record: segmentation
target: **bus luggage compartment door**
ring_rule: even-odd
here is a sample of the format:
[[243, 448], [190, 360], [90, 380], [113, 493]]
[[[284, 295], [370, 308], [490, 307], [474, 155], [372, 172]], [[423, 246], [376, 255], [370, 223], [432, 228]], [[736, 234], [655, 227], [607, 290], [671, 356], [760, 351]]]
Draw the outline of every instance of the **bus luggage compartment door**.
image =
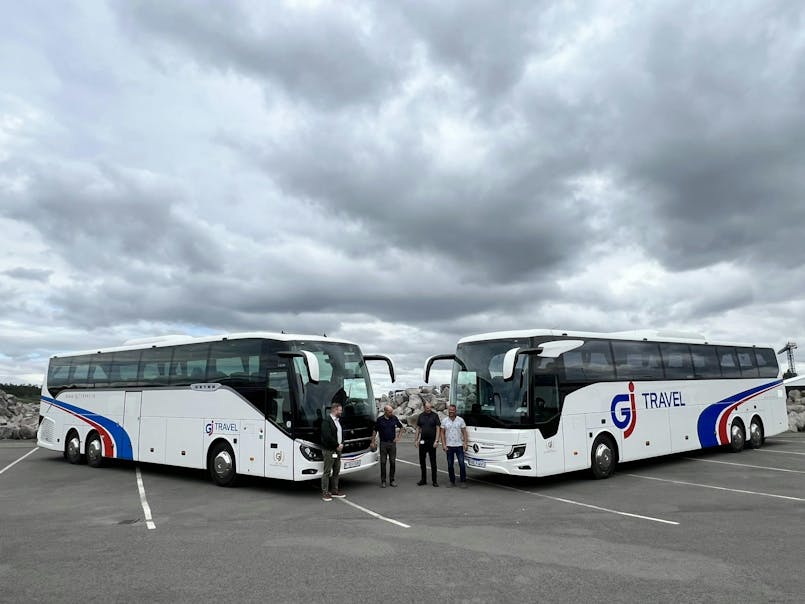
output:
[[293, 480], [294, 476], [293, 469], [294, 450], [293, 452], [294, 441], [290, 437], [271, 422], [265, 421], [265, 428], [266, 435], [265, 444], [265, 477]]

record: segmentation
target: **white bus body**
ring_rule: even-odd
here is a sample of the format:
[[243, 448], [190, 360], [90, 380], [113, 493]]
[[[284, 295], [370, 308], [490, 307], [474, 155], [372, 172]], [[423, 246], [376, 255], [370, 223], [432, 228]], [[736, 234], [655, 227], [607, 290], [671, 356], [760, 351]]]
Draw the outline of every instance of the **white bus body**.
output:
[[142, 340], [128, 346], [52, 357], [41, 396], [38, 446], [63, 453], [73, 464], [85, 460], [92, 465], [100, 465], [105, 457], [210, 470], [213, 480], [226, 487], [239, 474], [290, 480], [306, 480], [321, 477], [323, 464], [319, 436], [320, 421], [333, 402], [342, 402], [345, 449], [342, 456], [342, 475], [367, 469], [377, 464], [378, 454], [368, 450], [376, 411], [366, 360], [387, 361], [393, 379], [392, 361], [382, 355], [364, 356], [356, 344], [331, 338], [262, 332], [198, 338], [178, 337]]
[[510, 475], [545, 476], [590, 468], [599, 479], [610, 475], [618, 461], [630, 461], [726, 444], [738, 452], [745, 446], [760, 447], [765, 437], [787, 431], [785, 395], [775, 353], [770, 347], [708, 342], [702, 337], [683, 335], [676, 337], [654, 332], [593, 333], [546, 330], [534, 330], [483, 334], [460, 339], [455, 354], [431, 356], [426, 365], [426, 377], [434, 360], [453, 359], [450, 399], [468, 424], [469, 446], [466, 458], [468, 466]]

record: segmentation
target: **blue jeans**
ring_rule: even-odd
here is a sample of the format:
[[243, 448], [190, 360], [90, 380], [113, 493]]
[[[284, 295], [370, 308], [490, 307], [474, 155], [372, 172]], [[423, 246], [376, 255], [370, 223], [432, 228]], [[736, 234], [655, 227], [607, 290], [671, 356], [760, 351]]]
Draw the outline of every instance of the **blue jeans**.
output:
[[455, 484], [454, 456], [457, 458], [459, 466], [460, 476], [460, 482], [466, 482], [466, 468], [464, 456], [464, 450], [463, 446], [449, 446], [446, 453], [447, 457], [448, 473], [450, 482]]

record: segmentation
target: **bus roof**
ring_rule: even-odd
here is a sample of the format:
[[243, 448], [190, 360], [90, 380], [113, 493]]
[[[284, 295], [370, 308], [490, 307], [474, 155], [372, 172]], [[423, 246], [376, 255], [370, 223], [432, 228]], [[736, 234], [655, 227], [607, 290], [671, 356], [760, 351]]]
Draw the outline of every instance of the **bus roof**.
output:
[[135, 339], [126, 341], [120, 346], [72, 352], [55, 355], [53, 357], [68, 357], [81, 355], [121, 351], [199, 343], [212, 342], [226, 340], [251, 339], [265, 339], [292, 342], [293, 341], [318, 341], [352, 345], [358, 345], [350, 341], [318, 335], [291, 334], [268, 332], [245, 332], [241, 333], [224, 334], [196, 337], [184, 335], [169, 335]]
[[473, 335], [465, 337], [459, 340], [458, 344], [505, 339], [536, 337], [540, 336], [567, 337], [582, 339], [602, 339], [683, 343], [751, 347], [756, 346], [751, 344], [719, 341], [710, 341], [703, 335], [689, 332], [654, 330], [640, 330], [613, 332], [589, 332], [543, 329], [530, 329], [526, 330], [492, 332]]

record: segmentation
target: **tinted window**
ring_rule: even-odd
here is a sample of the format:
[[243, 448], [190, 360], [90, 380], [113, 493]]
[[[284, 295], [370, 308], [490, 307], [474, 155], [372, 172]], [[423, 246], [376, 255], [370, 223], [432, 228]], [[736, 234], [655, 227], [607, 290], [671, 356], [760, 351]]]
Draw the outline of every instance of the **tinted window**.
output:
[[741, 372], [739, 367], [735, 349], [731, 347], [726, 347], [718, 346], [717, 351], [722, 377], [729, 378], [741, 377]]
[[755, 355], [760, 377], [777, 377], [779, 373], [779, 369], [776, 357], [772, 349], [755, 349]]
[[717, 352], [715, 347], [706, 345], [691, 345], [690, 348], [694, 366], [694, 371], [697, 378], [704, 379], [710, 379], [721, 378], [721, 370], [719, 364]]
[[277, 369], [268, 371], [268, 378], [266, 418], [273, 422], [286, 431], [290, 430], [286, 423], [292, 420], [292, 413], [290, 383], [288, 377], [288, 369]]
[[245, 339], [243, 340], [227, 340], [211, 343], [210, 356], [207, 379], [213, 381], [238, 384], [243, 383], [257, 383], [264, 382], [265, 376], [260, 375], [260, 357], [262, 341], [254, 339]]
[[693, 362], [691, 357], [690, 350], [687, 344], [675, 344], [668, 343], [664, 344], [660, 344], [660, 348], [662, 356], [666, 379], [690, 379], [694, 378]]
[[69, 358], [53, 358], [50, 362], [48, 373], [47, 385], [48, 389], [55, 389], [63, 387], [67, 384], [71, 362]]
[[89, 372], [91, 363], [91, 359], [89, 355], [84, 356], [73, 357], [69, 381], [69, 386], [76, 388], [84, 388], [93, 387], [89, 379]]
[[613, 380], [615, 376], [614, 365], [609, 341], [587, 340], [581, 347], [565, 353], [561, 356], [564, 366], [565, 380], [569, 382], [589, 382], [603, 380]]
[[139, 362], [141, 350], [131, 350], [129, 351], [121, 351], [113, 353], [109, 367], [109, 382], [110, 386], [119, 387], [131, 387], [137, 384]]
[[179, 346], [176, 347], [171, 362], [170, 385], [183, 385], [187, 386], [194, 383], [206, 382], [207, 363], [210, 347], [208, 343]]
[[111, 354], [97, 354], [92, 356], [91, 360], [90, 375], [90, 381], [97, 387], [109, 386], [109, 370], [111, 358]]
[[663, 379], [664, 375], [658, 343], [647, 342], [611, 341], [615, 360], [617, 378], [622, 380], [633, 379], [649, 380], [654, 379]]
[[758, 377], [759, 374], [755, 359], [754, 350], [751, 348], [737, 348], [736, 350], [739, 366], [743, 377]]
[[174, 349], [173, 347], [154, 347], [142, 351], [139, 382], [144, 386], [167, 386], [169, 383], [169, 368]]

